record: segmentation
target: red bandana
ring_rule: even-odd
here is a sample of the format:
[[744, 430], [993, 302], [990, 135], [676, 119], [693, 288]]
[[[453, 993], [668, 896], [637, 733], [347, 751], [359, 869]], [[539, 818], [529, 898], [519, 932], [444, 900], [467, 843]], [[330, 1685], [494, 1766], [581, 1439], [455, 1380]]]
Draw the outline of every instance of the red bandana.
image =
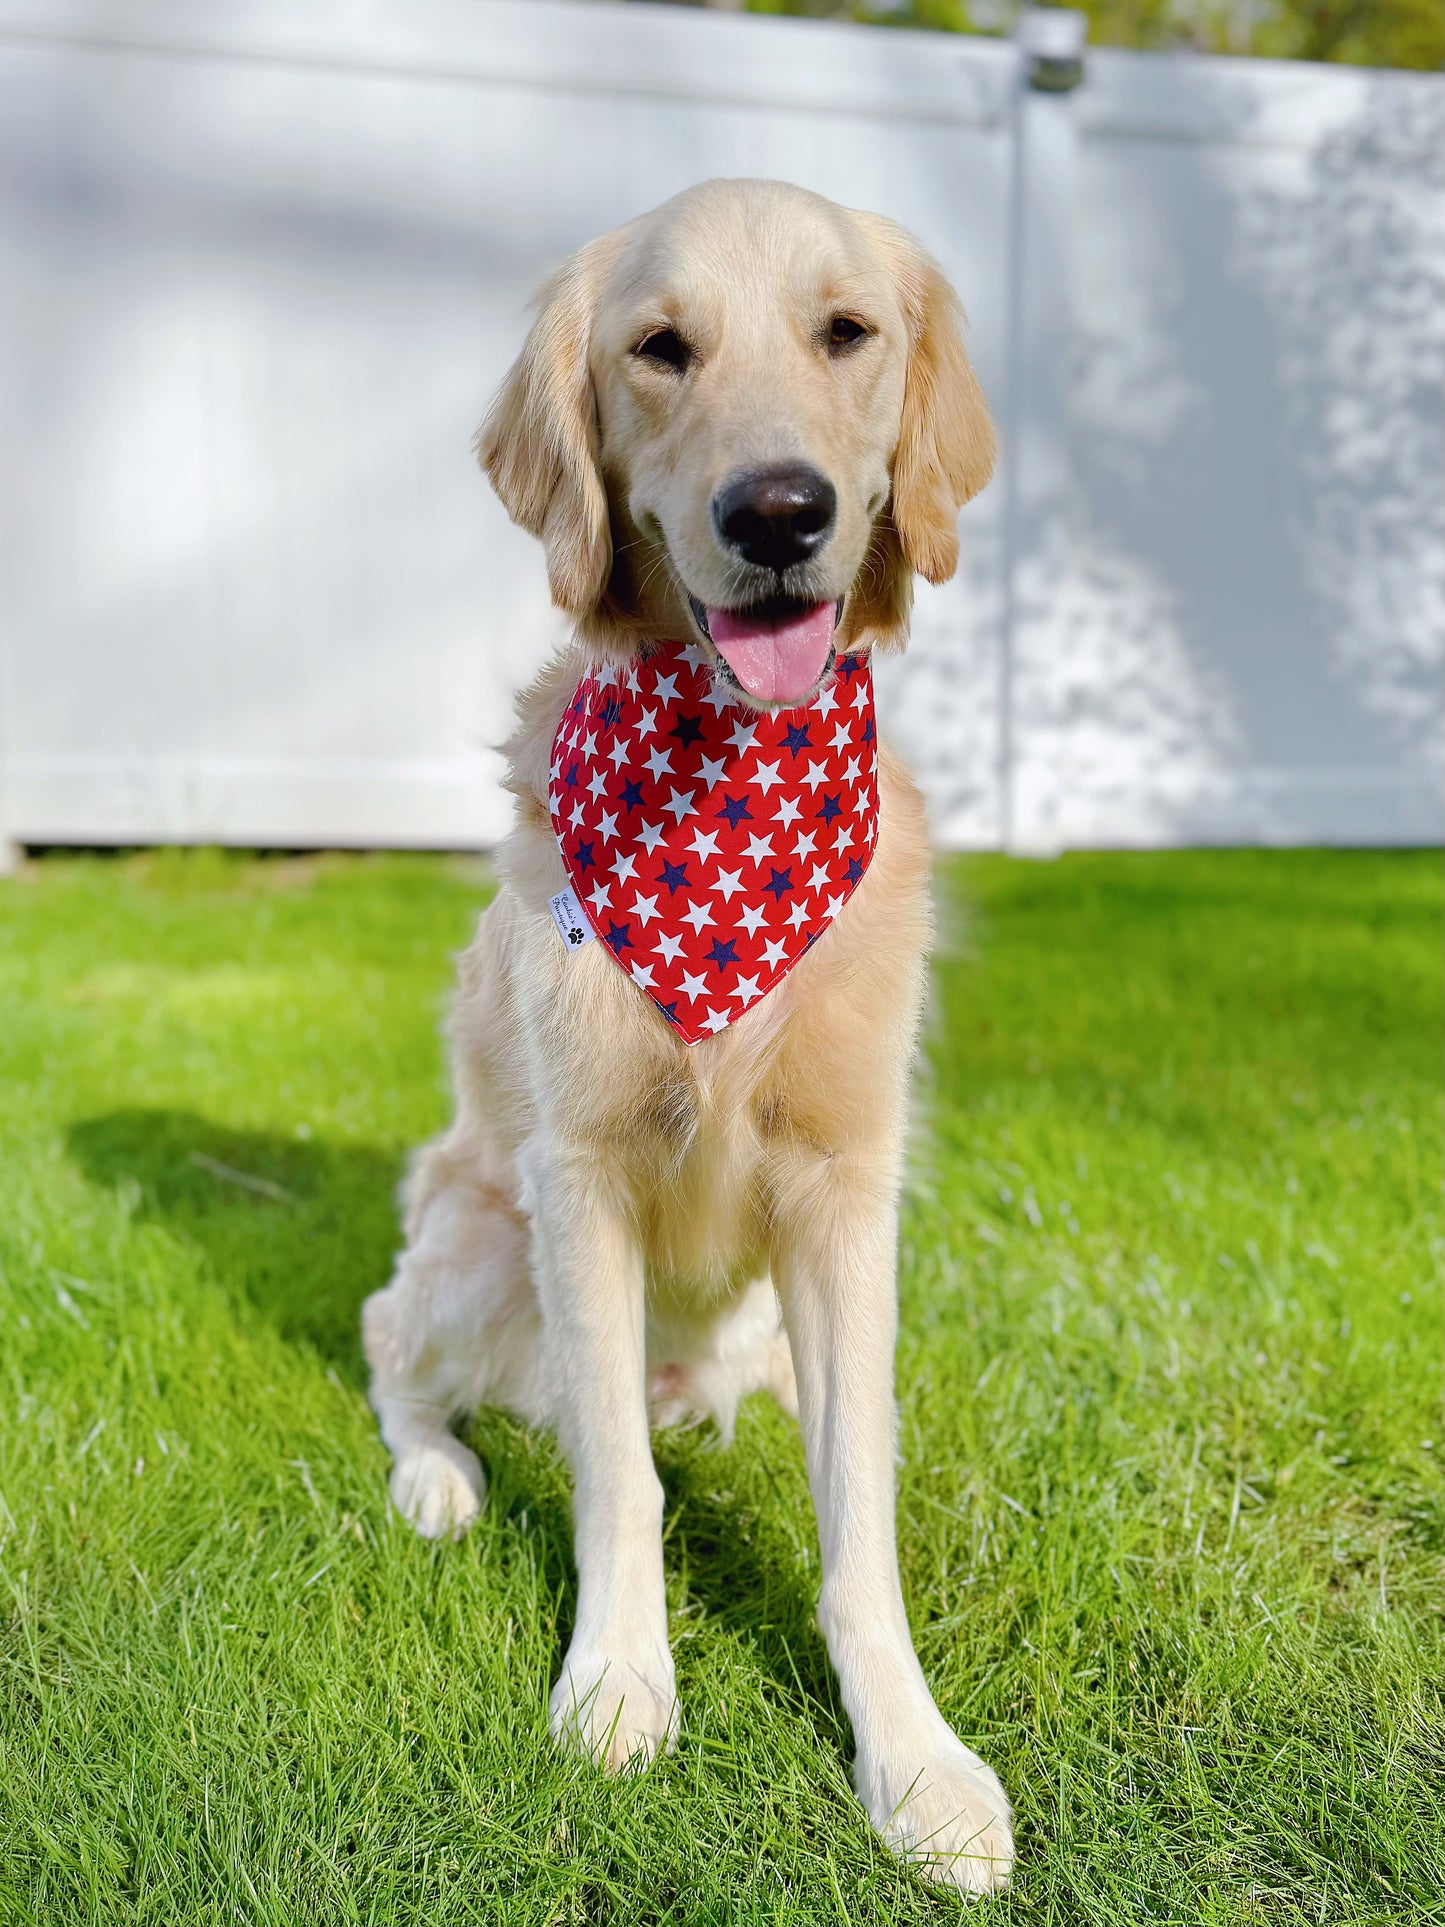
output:
[[[784, 712], [760, 714], [716, 687], [702, 648], [671, 644], [624, 669], [603, 666], [584, 675], [554, 738], [549, 789], [551, 818], [575, 898], [613, 956], [689, 1045], [726, 1027], [777, 984], [836, 917], [868, 867], [876, 842], [878, 810], [876, 735], [871, 672], [865, 657], [841, 656], [834, 675], [809, 704]], [[566, 940], [575, 945], [584, 935], [559, 916]]]

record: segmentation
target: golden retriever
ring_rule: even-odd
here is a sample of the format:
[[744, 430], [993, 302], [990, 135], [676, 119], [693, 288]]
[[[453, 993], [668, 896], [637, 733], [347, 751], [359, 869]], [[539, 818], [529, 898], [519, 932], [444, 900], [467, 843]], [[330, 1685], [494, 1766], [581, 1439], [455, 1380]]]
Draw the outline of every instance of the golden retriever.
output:
[[488, 1401], [555, 1428], [575, 1474], [576, 1628], [550, 1703], [553, 1734], [615, 1768], [673, 1745], [679, 1730], [650, 1425], [710, 1414], [729, 1436], [739, 1399], [762, 1388], [800, 1418], [824, 1561], [818, 1616], [856, 1738], [855, 1786], [876, 1830], [933, 1878], [976, 1893], [1004, 1885], [1012, 1858], [1009, 1806], [996, 1776], [944, 1723], [911, 1646], [894, 1541], [895, 1244], [905, 1113], [930, 928], [928, 851], [920, 796], [896, 758], [880, 752], [877, 844], [868, 872], [831, 925], [774, 989], [724, 1029], [689, 1048], [598, 942], [571, 954], [548, 909], [565, 880], [548, 808], [549, 761], [560, 718], [589, 665], [627, 665], [658, 641], [696, 647], [729, 700], [771, 714], [814, 698], [837, 657], [904, 645], [914, 572], [939, 583], [955, 570], [958, 508], [990, 478], [995, 436], [962, 342], [958, 302], [936, 266], [896, 224], [775, 181], [708, 181], [584, 248], [541, 291], [538, 317], [479, 437], [479, 457], [512, 518], [543, 541], [554, 601], [575, 620], [575, 640], [522, 697], [509, 755], [516, 824], [497, 856], [500, 887], [463, 958], [451, 1031], [456, 1122], [417, 1158], [405, 1188], [405, 1248], [391, 1283], [364, 1307], [365, 1345], [396, 1505], [426, 1536], [462, 1533], [485, 1489], [479, 1461], [449, 1430], [456, 1417]]

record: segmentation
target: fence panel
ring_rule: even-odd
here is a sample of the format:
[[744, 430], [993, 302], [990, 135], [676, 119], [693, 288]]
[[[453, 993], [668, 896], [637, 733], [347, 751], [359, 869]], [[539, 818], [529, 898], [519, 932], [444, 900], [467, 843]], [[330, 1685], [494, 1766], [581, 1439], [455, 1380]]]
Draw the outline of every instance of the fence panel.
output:
[[[6, 520], [2, 820], [15, 838], [451, 845], [494, 842], [509, 817], [493, 746], [507, 731], [511, 698], [556, 637], [537, 545], [510, 528], [469, 458], [470, 433], [520, 341], [529, 292], [575, 246], [701, 177], [780, 174], [854, 204], [886, 209], [927, 237], [975, 304], [975, 351], [993, 387], [1004, 359], [1011, 49], [991, 44], [815, 31], [807, 25], [579, 5], [430, 0], [423, 6], [175, 6], [120, 0], [97, 39], [91, 9], [36, 8], [34, 35], [0, 37], [0, 276], [9, 292], [1, 408], [14, 493]], [[947, 833], [985, 843], [997, 837], [998, 498], [983, 498], [974, 514], [966, 581], [924, 599], [915, 650], [889, 684], [890, 715], [932, 787]]]
[[1439, 78], [1253, 62], [1095, 52], [1076, 102], [1078, 151], [1072, 231], [1071, 565], [1057, 570], [1040, 619], [1016, 637], [1012, 823], [1022, 845], [1406, 841], [1440, 839], [1445, 673], [1445, 85]]

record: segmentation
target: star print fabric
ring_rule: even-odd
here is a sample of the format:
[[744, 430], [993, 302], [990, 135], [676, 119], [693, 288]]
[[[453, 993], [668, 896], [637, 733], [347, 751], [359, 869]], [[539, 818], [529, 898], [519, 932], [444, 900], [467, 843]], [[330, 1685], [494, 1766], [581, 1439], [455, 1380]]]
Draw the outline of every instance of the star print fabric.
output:
[[583, 676], [553, 740], [548, 803], [568, 879], [603, 945], [688, 1045], [722, 1030], [773, 989], [835, 919], [868, 868], [877, 840], [877, 742], [871, 672], [865, 657], [845, 656], [812, 702], [788, 711], [763, 715], [716, 687], [701, 646], [667, 645], [623, 669], [604, 665]]

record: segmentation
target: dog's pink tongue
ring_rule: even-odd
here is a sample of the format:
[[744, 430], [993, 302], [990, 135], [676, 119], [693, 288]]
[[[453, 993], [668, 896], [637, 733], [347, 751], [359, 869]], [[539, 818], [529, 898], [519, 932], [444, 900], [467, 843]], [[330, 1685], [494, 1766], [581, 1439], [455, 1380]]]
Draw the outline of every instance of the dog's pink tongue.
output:
[[775, 624], [719, 609], [707, 608], [708, 626], [713, 643], [745, 689], [759, 700], [774, 703], [798, 702], [810, 694], [825, 665], [833, 640], [836, 604], [821, 601], [793, 619]]

